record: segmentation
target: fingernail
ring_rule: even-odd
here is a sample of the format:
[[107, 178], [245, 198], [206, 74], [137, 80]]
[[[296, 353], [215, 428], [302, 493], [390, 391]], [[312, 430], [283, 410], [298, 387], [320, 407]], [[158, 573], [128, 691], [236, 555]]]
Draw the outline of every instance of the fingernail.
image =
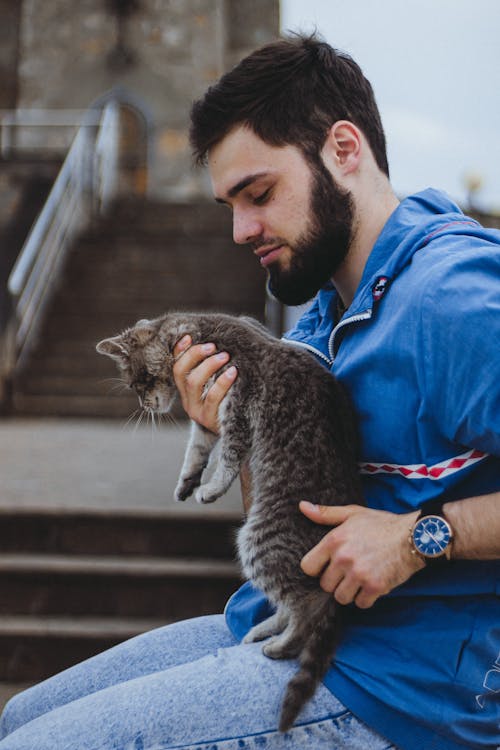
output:
[[308, 501], [301, 501], [300, 504], [303, 508], [311, 510], [316, 510], [318, 506]]
[[202, 346], [202, 352], [206, 354], [211, 354], [215, 349], [215, 345], [212, 343], [207, 343]]
[[216, 357], [218, 361], [227, 361], [229, 358], [229, 356], [227, 352], [220, 352], [222, 353], [218, 353]]
[[178, 347], [182, 350], [186, 349], [189, 345], [191, 341], [190, 336], [188, 335], [183, 336], [178, 343]]
[[231, 366], [224, 373], [227, 379], [232, 380], [236, 377], [237, 373], [237, 369], [235, 366]]

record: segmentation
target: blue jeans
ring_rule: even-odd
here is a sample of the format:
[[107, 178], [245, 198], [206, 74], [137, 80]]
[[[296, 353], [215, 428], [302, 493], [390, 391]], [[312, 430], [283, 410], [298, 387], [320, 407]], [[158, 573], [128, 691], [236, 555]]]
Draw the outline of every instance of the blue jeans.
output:
[[171, 748], [190, 750], [219, 750], [264, 749], [387, 750], [393, 746], [358, 720], [322, 685], [302, 712], [296, 726], [285, 736], [276, 729], [283, 687], [296, 669], [294, 661], [274, 661], [261, 654], [261, 644], [240, 645], [236, 642], [222, 615], [198, 618], [173, 624], [136, 637], [67, 670], [17, 695], [8, 703], [0, 720], [0, 750], [167, 750]]

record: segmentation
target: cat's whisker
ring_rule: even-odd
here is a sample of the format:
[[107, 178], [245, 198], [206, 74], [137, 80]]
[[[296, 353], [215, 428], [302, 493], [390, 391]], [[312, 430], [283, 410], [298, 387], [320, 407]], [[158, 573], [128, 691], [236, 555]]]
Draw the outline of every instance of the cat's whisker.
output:
[[108, 378], [103, 378], [96, 381], [100, 384], [104, 384], [112, 382], [117, 383], [121, 383], [119, 384], [125, 385], [123, 379], [118, 377], [106, 377]]
[[128, 386], [122, 382], [119, 382], [114, 385], [108, 389], [108, 393], [113, 393], [118, 392], [120, 393], [129, 390]]
[[137, 430], [141, 424], [144, 417], [144, 410], [141, 409], [137, 420], [134, 429], [134, 435], [137, 431]]
[[130, 415], [122, 427], [122, 430], [126, 430], [137, 415], [139, 411], [139, 409], [135, 409]]

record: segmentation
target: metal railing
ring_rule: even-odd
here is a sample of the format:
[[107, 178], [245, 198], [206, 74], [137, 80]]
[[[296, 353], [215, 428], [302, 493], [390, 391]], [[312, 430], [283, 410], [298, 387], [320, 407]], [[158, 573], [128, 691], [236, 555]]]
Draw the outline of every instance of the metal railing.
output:
[[84, 120], [87, 126], [93, 125], [98, 126], [101, 114], [99, 109], [90, 110], [72, 109], [53, 109], [19, 108], [15, 110], [0, 110], [0, 157], [5, 160], [22, 156], [28, 153], [33, 157], [45, 158], [49, 155], [59, 155], [67, 152], [73, 139], [75, 132]]
[[120, 131], [119, 102], [112, 99], [101, 108], [96, 119], [96, 109], [91, 109], [83, 119], [46, 202], [31, 230], [9, 277], [8, 290], [12, 303], [12, 315], [5, 331], [0, 336], [0, 385], [8, 379], [15, 367], [31, 349], [36, 339], [44, 312], [53, 295], [64, 259], [76, 235], [98, 215], [105, 212], [117, 190], [119, 174], [119, 153]]

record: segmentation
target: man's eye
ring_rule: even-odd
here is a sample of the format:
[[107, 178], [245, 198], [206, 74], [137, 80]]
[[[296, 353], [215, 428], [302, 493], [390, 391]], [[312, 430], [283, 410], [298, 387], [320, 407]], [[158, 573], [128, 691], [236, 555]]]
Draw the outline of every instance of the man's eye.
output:
[[269, 188], [259, 195], [253, 198], [253, 203], [256, 205], [262, 205], [267, 201], [270, 196], [271, 192], [271, 188]]

